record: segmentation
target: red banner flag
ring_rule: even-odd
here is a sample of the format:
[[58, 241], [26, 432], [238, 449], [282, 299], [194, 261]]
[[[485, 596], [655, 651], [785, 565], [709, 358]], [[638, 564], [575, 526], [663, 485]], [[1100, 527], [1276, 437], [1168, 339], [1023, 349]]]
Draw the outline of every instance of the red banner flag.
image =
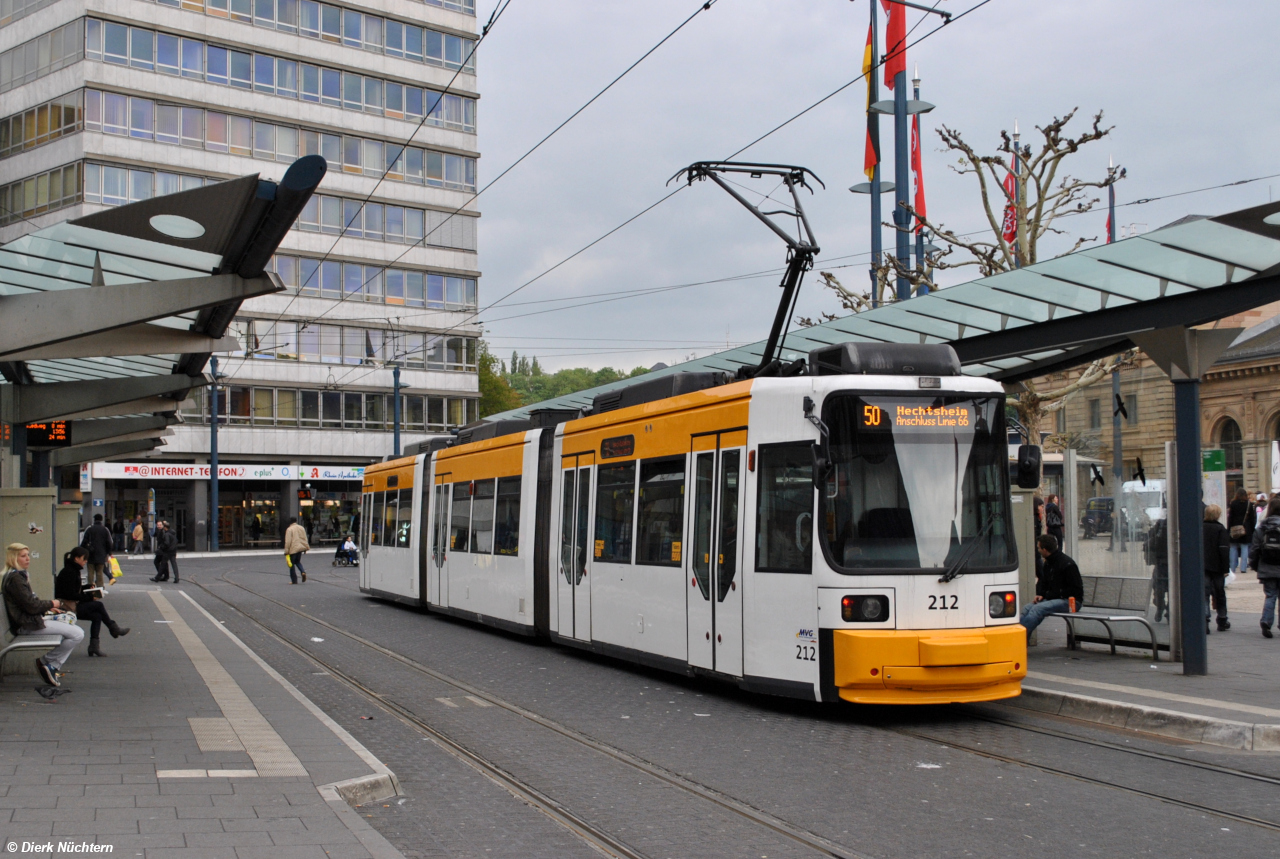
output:
[[923, 178], [919, 114], [912, 116], [911, 139], [911, 169], [915, 176], [915, 192], [913, 204], [917, 219], [916, 231], [919, 232], [922, 228], [922, 220], [927, 217], [926, 210], [925, 192]]
[[869, 111], [874, 92], [874, 81], [871, 76], [873, 51], [873, 30], [869, 26], [863, 61], [862, 70], [867, 79], [867, 96], [868, 116], [867, 135], [864, 159], [864, 173], [869, 181], [873, 179], [876, 166], [879, 161], [879, 145], [878, 140], [872, 132], [872, 117]]
[[1111, 223], [1112, 223], [1110, 214], [1109, 213], [1106, 222], [1106, 231], [1107, 239], [1106, 243], [1112, 243], [1111, 232], [1112, 232]]
[[1008, 243], [1013, 243], [1017, 237], [1016, 204], [1016, 181], [1013, 172], [1008, 172], [1003, 182], [1003, 187], [1006, 197], [1006, 204], [1003, 215], [1002, 234], [1004, 240]]
[[900, 72], [905, 74], [907, 66], [906, 55], [906, 7], [888, 0], [880, 0], [887, 14], [884, 73], [885, 84], [891, 91], [894, 87], [894, 78]]

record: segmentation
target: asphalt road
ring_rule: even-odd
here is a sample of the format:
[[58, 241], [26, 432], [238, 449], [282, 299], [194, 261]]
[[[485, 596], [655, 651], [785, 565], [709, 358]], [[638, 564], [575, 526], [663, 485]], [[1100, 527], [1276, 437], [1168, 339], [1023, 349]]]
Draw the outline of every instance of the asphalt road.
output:
[[731, 686], [638, 668], [359, 595], [355, 570], [330, 568], [327, 552], [311, 554], [309, 583], [291, 587], [282, 558], [184, 559], [183, 588], [397, 772], [405, 795], [361, 810], [407, 857], [599, 857], [592, 834], [606, 837], [606, 854], [654, 857], [1081, 857], [1273, 857], [1280, 842], [1280, 756], [1189, 746], [1001, 707], [865, 708], [811, 704], [744, 694]]

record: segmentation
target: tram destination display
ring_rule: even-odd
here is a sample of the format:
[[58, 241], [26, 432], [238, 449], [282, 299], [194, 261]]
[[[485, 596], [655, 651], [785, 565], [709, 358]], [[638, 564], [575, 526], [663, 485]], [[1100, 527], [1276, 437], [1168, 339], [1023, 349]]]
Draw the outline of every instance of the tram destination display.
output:
[[936, 402], [929, 404], [894, 402], [882, 402], [878, 404], [864, 401], [858, 414], [860, 428], [871, 431], [893, 429], [901, 431], [922, 430], [967, 430], [974, 426], [974, 406], [970, 403], [953, 403], [947, 404]]

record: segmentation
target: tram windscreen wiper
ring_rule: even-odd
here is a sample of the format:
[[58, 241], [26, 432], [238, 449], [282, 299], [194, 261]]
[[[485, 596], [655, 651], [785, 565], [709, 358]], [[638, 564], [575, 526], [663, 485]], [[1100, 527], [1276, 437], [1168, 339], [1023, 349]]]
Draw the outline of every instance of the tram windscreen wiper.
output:
[[963, 574], [963, 570], [982, 539], [990, 530], [996, 521], [994, 516], [991, 516], [983, 527], [955, 561], [939, 579], [939, 583], [946, 583]]

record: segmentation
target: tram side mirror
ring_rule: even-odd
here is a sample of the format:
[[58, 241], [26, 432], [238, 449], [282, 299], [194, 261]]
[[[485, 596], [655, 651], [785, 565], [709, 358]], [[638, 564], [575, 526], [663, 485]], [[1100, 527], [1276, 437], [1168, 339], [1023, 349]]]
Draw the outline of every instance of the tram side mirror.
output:
[[1037, 445], [1023, 444], [1018, 447], [1017, 478], [1016, 482], [1019, 488], [1026, 489], [1034, 489], [1039, 487], [1041, 483], [1041, 467], [1042, 463], [1041, 448]]

